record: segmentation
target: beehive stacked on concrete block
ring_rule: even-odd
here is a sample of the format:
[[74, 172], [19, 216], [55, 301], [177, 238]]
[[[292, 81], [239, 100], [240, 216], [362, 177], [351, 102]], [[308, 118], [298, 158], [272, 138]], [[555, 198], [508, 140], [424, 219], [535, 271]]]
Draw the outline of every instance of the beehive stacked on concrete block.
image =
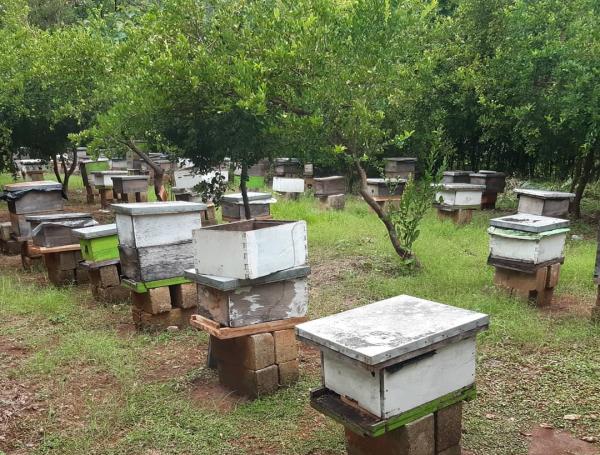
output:
[[498, 194], [504, 192], [506, 176], [504, 173], [490, 170], [480, 170], [476, 173], [470, 173], [470, 183], [473, 184], [486, 186], [482, 196], [481, 205], [481, 209], [494, 209], [496, 204]]
[[[271, 219], [271, 204], [278, 202], [270, 193], [249, 192], [247, 193], [250, 209], [250, 218], [255, 219]], [[241, 193], [223, 195], [221, 202], [222, 217], [224, 221], [233, 222], [242, 220], [246, 220], [243, 198]]]
[[38, 214], [46, 214], [62, 212], [64, 208], [64, 203], [62, 195], [62, 185], [53, 181], [39, 181], [34, 182], [24, 182], [5, 185], [1, 198], [7, 201], [11, 225], [11, 239], [7, 241], [10, 245], [6, 246], [11, 250], [20, 249], [23, 266], [27, 269], [36, 261], [41, 263], [41, 256], [31, 250], [32, 244], [31, 236], [32, 232], [31, 224], [26, 220], [27, 216]]
[[94, 179], [91, 172], [104, 171], [109, 170], [110, 164], [109, 160], [105, 158], [97, 160], [86, 159], [79, 161], [79, 168], [83, 183], [86, 190], [86, 200], [88, 204], [93, 204], [95, 198], [94, 183]]
[[120, 286], [120, 265], [116, 224], [108, 224], [74, 229], [73, 233], [79, 240], [82, 259], [80, 266], [88, 271], [90, 280], [90, 286], [93, 296], [99, 301], [120, 301], [129, 298], [129, 291]]
[[186, 326], [196, 306], [195, 288], [183, 276], [184, 270], [193, 267], [192, 231], [201, 227], [201, 212], [206, 209], [206, 204], [176, 201], [168, 202], [121, 204], [113, 204], [112, 208], [116, 215], [116, 223], [119, 242], [119, 252], [123, 285], [132, 290], [133, 312], [134, 321], [139, 328], [163, 328], [170, 325]]
[[82, 258], [78, 240], [73, 230], [79, 228], [93, 226], [97, 224], [89, 213], [57, 213], [41, 215], [30, 215], [26, 218], [32, 228], [33, 248], [41, 254], [48, 273], [49, 281], [58, 286], [72, 284], [83, 284], [89, 281], [87, 270], [81, 267], [80, 262]]
[[464, 183], [442, 183], [437, 185], [435, 197], [435, 205], [440, 219], [450, 219], [457, 224], [466, 224], [470, 222], [472, 218], [472, 211], [481, 208], [481, 198], [486, 186]]
[[490, 238], [490, 254], [487, 262], [495, 268], [494, 283], [500, 287], [508, 289], [511, 293], [534, 301], [541, 306], [551, 304], [554, 289], [558, 282], [561, 264], [564, 260], [563, 252], [569, 224], [569, 220], [520, 213], [513, 215], [491, 219], [488, 231]]
[[93, 181], [94, 188], [99, 192], [101, 209], [107, 209], [110, 203], [112, 203], [114, 198], [113, 191], [113, 184], [112, 177], [126, 176], [129, 173], [125, 170], [109, 170], [105, 171], [95, 171], [91, 172], [91, 177]]
[[346, 179], [342, 176], [331, 176], [327, 177], [313, 178], [313, 189], [315, 197], [319, 198], [320, 202], [329, 208], [336, 210], [341, 210], [345, 207]]
[[322, 362], [322, 387], [311, 392], [311, 406], [345, 426], [346, 432], [346, 445], [349, 454], [395, 453], [460, 454], [461, 402], [475, 398], [476, 334], [488, 326], [490, 320], [486, 315], [409, 296], [403, 295], [302, 324], [296, 327], [297, 338], [320, 349]]
[[307, 258], [306, 223], [302, 221], [295, 222], [250, 220], [194, 230], [194, 267], [185, 273], [186, 278], [197, 282], [198, 306], [199, 315], [194, 318], [197, 326], [211, 332], [211, 349], [221, 383], [243, 394], [254, 397], [275, 391], [279, 386], [287, 386], [298, 379], [298, 352], [293, 329], [295, 322], [304, 320], [308, 306], [308, 288], [307, 279], [310, 269], [306, 264]]

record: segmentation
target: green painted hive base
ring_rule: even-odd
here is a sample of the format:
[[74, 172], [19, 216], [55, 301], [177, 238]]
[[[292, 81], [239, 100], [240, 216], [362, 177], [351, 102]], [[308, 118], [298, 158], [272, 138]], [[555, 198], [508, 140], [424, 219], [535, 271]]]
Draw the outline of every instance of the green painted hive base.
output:
[[128, 288], [137, 293], [146, 293], [151, 289], [175, 285], [191, 283], [191, 281], [181, 276], [166, 279], [147, 282], [138, 282], [125, 278], [121, 279], [121, 283], [124, 287]]
[[108, 260], [119, 259], [118, 243], [118, 237], [116, 234], [111, 236], [92, 238], [94, 239], [80, 239], [81, 250], [83, 259], [90, 262], [99, 262]]
[[357, 434], [372, 437], [379, 437], [386, 433], [406, 425], [434, 412], [462, 401], [472, 401], [476, 396], [476, 386], [472, 385], [446, 395], [398, 415], [387, 419], [382, 419], [347, 403], [341, 399], [340, 395], [324, 387], [311, 391], [311, 398], [310, 403], [313, 408], [336, 421]]

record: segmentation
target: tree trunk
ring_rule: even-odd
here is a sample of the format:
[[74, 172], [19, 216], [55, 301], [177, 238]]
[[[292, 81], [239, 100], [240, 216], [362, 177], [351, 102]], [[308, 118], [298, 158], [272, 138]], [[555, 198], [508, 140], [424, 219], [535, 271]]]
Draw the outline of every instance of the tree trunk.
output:
[[132, 139], [125, 141], [120, 141], [131, 149], [135, 153], [146, 163], [153, 169], [154, 173], [154, 190], [158, 201], [167, 201], [166, 193], [165, 189], [163, 185], [164, 171], [160, 166], [153, 162], [151, 158], [144, 152], [136, 146]]
[[579, 219], [581, 216], [581, 201], [586, 187], [590, 179], [590, 177], [593, 172], [595, 165], [595, 152], [596, 146], [594, 145], [589, 151], [585, 158], [585, 159], [577, 187], [574, 200], [571, 208], [574, 218]]
[[58, 164], [56, 157], [56, 154], [52, 154], [51, 157], [53, 164], [53, 170], [58, 182], [62, 184], [62, 180], [59, 169]]
[[64, 156], [61, 155], [61, 162], [63, 170], [64, 175], [63, 182], [63, 192], [66, 198], [68, 194], [70, 176], [72, 175], [75, 170], [77, 166], [77, 149], [73, 147], [73, 158], [70, 166], [67, 168]]
[[572, 184], [571, 182], [570, 193], [574, 192], [576, 188], [580, 178], [582, 169], [582, 161], [580, 157], [578, 157], [575, 162], [575, 164], [573, 169]]
[[251, 217], [250, 206], [248, 198], [247, 181], [249, 180], [247, 163], [242, 163], [241, 168], [240, 185], [240, 189], [242, 196], [244, 207], [245, 218], [250, 219]]
[[374, 211], [385, 226], [392, 244], [397, 254], [403, 259], [413, 259], [413, 253], [402, 246], [399, 240], [394, 226], [389, 217], [385, 212], [373, 198], [368, 190], [366, 173], [359, 160], [355, 159], [355, 164], [360, 180], [360, 186], [359, 191], [364, 200]]

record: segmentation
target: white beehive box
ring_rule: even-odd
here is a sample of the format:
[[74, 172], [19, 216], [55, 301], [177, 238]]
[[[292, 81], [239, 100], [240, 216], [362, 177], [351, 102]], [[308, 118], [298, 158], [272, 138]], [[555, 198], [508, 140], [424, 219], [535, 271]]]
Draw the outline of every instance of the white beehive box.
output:
[[232, 327], [241, 327], [261, 323], [305, 316], [308, 308], [308, 281], [307, 277], [310, 272], [309, 266], [299, 266], [256, 279], [246, 280], [198, 274], [194, 269], [186, 270], [184, 276], [190, 280], [197, 283], [198, 305], [200, 313], [225, 326]]
[[193, 230], [201, 227], [200, 211], [206, 210], [206, 204], [177, 201], [167, 202], [116, 204], [110, 205], [115, 214], [120, 245], [136, 248], [172, 244], [191, 240]]
[[494, 258], [515, 261], [532, 264], [541, 264], [562, 258], [569, 224], [568, 220], [525, 214], [516, 214], [490, 220], [491, 227], [487, 230], [490, 236], [490, 255]]
[[361, 408], [383, 419], [394, 417], [474, 384], [475, 377], [476, 353], [475, 334], [488, 326], [489, 319], [487, 315], [404, 295], [402, 295], [341, 313], [301, 324], [296, 327], [297, 338], [317, 346], [322, 351], [322, 378], [324, 387], [354, 402]]
[[91, 173], [93, 177], [93, 182], [94, 186], [98, 187], [113, 188], [112, 176], [124, 176], [128, 175], [128, 171], [119, 171], [111, 170], [109, 171], [96, 171]]
[[274, 177], [273, 180], [273, 186], [272, 184], [273, 191], [284, 193], [304, 193], [304, 179], [296, 178]]
[[182, 276], [184, 271], [193, 266], [192, 231], [201, 227], [201, 211], [206, 209], [206, 204], [179, 201], [166, 202], [123, 204], [115, 204], [111, 206], [116, 215], [116, 223], [119, 241], [119, 251], [122, 271], [124, 276], [132, 280], [147, 282]]
[[280, 271], [305, 264], [307, 259], [307, 234], [305, 221], [270, 221], [248, 220], [198, 229], [193, 232], [194, 266], [197, 273], [202, 274], [242, 279], [256, 279]]
[[435, 197], [435, 202], [444, 207], [469, 208], [476, 208], [480, 207], [483, 193], [485, 186], [462, 183], [443, 183], [438, 186]]
[[569, 204], [575, 197], [574, 193], [531, 189], [515, 189], [514, 191], [519, 200], [518, 208], [518, 212], [528, 214], [552, 217], [560, 217], [568, 215]]

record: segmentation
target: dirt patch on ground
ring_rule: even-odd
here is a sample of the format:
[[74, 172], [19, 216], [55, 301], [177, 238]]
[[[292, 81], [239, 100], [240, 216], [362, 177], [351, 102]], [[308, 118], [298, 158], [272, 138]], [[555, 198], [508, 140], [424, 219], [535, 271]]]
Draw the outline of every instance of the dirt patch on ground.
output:
[[192, 388], [190, 391], [190, 399], [198, 406], [211, 411], [215, 411], [221, 413], [225, 413], [233, 411], [241, 404], [248, 402], [248, 398], [240, 395], [220, 385], [217, 376], [207, 377], [205, 375], [201, 378], [199, 378], [192, 383]]
[[187, 340], [182, 341], [178, 340], [173, 340], [149, 350], [144, 353], [145, 365], [143, 376], [145, 381], [156, 382], [164, 382], [182, 376], [206, 363], [207, 348], [194, 342]]
[[299, 343], [299, 358], [301, 374], [320, 375], [321, 369], [321, 365], [320, 352], [318, 349]]
[[567, 316], [575, 316], [587, 318], [590, 317], [591, 310], [596, 300], [589, 301], [570, 295], [561, 295], [557, 296], [555, 295], [550, 306], [540, 307], [541, 311], [547, 314], [558, 317]]
[[528, 455], [599, 455], [600, 449], [597, 444], [592, 444], [575, 438], [566, 432], [547, 428], [536, 427], [531, 432]]

